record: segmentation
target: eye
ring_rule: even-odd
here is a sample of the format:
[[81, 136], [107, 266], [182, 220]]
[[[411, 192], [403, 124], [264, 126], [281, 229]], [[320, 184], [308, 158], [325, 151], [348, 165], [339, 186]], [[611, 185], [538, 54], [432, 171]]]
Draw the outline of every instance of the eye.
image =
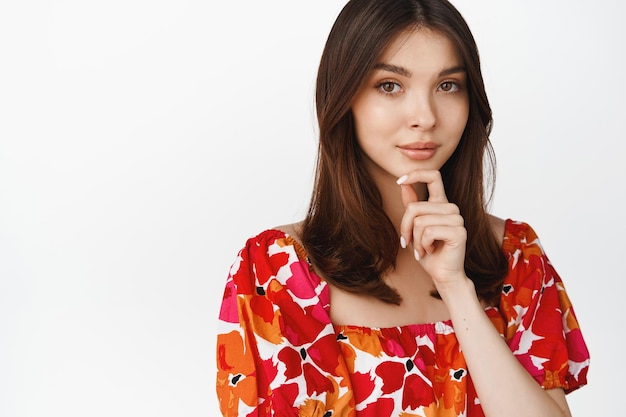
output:
[[395, 82], [387, 81], [377, 85], [377, 87], [382, 93], [387, 94], [393, 94], [398, 93], [401, 89], [400, 85]]
[[450, 81], [446, 81], [442, 83], [441, 83], [439, 87], [440, 90], [446, 92], [455, 92], [459, 90], [459, 86], [457, 83]]

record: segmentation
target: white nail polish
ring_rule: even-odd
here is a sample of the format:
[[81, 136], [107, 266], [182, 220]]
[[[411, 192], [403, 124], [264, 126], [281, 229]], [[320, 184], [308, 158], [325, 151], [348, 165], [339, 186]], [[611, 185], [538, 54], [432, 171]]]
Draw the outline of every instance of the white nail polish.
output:
[[420, 261], [420, 256], [418, 251], [416, 250], [418, 249], [414, 249], [414, 255], [416, 260], [419, 261]]
[[405, 239], [402, 235], [400, 238], [400, 244], [403, 249], [405, 249], [407, 246], [407, 244]]
[[401, 177], [396, 181], [398, 185], [400, 185], [404, 183], [408, 178], [408, 175], [404, 175]]

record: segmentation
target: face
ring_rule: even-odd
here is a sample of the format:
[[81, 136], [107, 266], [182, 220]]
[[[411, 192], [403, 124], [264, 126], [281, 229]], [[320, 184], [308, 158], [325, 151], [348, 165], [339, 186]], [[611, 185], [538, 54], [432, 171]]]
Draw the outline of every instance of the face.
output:
[[466, 87], [466, 72], [460, 57], [451, 41], [442, 35], [427, 29], [418, 29], [399, 36], [384, 53], [357, 93], [352, 103], [352, 109], [358, 143], [364, 155], [368, 170], [378, 183], [382, 180], [394, 180], [415, 169], [440, 169], [457, 147], [468, 119], [469, 105]]

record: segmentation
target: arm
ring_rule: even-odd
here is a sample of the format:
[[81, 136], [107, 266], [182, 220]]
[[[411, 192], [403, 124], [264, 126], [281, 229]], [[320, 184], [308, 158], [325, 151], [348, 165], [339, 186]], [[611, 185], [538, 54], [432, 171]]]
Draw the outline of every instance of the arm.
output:
[[[486, 315], [478, 299], [472, 281], [465, 275], [464, 268], [466, 233], [458, 208], [447, 201], [439, 171], [413, 171], [401, 183], [403, 199], [406, 209], [401, 226], [401, 234], [405, 242], [412, 243], [420, 264], [431, 276], [450, 313], [453, 324], [482, 407], [487, 416], [570, 416], [563, 389], [545, 391], [521, 364]], [[419, 182], [428, 185], [429, 197], [427, 202], [419, 201], [411, 184]]]
[[468, 369], [486, 415], [491, 416], [571, 416], [563, 390], [559, 388], [545, 391], [520, 364], [486, 315], [476, 296], [472, 281], [462, 276], [457, 284], [438, 289], [450, 312], [455, 331], [468, 365]]

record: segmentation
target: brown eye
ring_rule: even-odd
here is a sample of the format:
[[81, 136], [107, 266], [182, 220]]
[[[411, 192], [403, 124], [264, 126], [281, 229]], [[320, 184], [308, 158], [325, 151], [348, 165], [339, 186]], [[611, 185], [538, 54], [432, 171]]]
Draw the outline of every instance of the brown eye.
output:
[[391, 94], [396, 93], [400, 90], [400, 86], [397, 83], [393, 82], [385, 82], [380, 84], [379, 84], [378, 88], [384, 93], [387, 94]]
[[452, 92], [458, 90], [458, 87], [456, 83], [448, 81], [441, 83], [439, 89], [445, 92]]
[[395, 85], [392, 83], [388, 82], [383, 84], [382, 87], [385, 92], [393, 92]]

